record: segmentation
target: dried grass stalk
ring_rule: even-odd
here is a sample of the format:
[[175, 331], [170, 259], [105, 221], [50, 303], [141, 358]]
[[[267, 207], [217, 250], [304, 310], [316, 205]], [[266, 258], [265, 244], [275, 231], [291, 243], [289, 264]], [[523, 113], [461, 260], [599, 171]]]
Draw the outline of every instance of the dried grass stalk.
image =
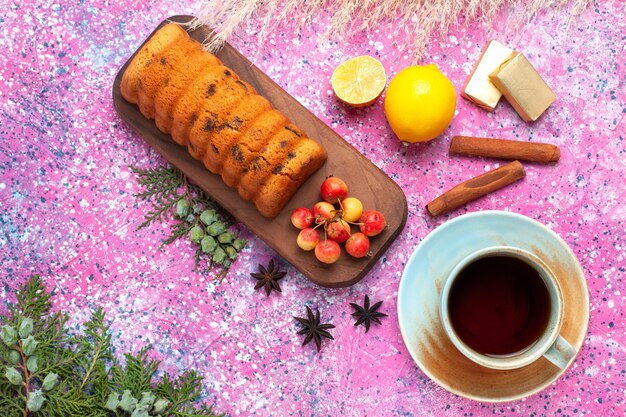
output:
[[373, 30], [384, 23], [396, 28], [394, 34], [396, 39], [413, 40], [415, 60], [420, 58], [426, 46], [433, 35], [443, 35], [447, 33], [450, 25], [454, 23], [462, 16], [466, 23], [476, 20], [489, 21], [502, 6], [509, 4], [522, 11], [521, 20], [529, 20], [542, 10], [550, 8], [561, 9], [568, 8], [571, 16], [579, 14], [590, 4], [592, 0], [334, 0], [206, 0], [197, 14], [194, 25], [206, 24], [215, 30], [216, 36], [206, 40], [205, 44], [208, 49], [215, 51], [254, 15], [260, 23], [258, 38], [259, 42], [263, 42], [267, 35], [277, 29], [293, 28], [300, 30], [312, 21], [313, 17], [324, 13], [330, 15], [329, 24], [326, 32], [322, 34], [322, 39], [337, 38], [348, 38], [360, 32]]

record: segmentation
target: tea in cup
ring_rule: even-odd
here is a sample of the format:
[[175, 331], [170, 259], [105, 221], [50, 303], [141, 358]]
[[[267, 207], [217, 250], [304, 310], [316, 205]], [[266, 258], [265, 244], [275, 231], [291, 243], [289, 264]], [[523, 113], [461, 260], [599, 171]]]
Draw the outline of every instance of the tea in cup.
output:
[[472, 253], [456, 265], [449, 275], [442, 290], [440, 314], [445, 332], [457, 349], [477, 364], [494, 369], [513, 369], [525, 366], [544, 356], [555, 365], [564, 369], [577, 352], [559, 333], [563, 322], [563, 301], [559, 284], [550, 268], [540, 258], [529, 252], [518, 248], [498, 246], [488, 248]]

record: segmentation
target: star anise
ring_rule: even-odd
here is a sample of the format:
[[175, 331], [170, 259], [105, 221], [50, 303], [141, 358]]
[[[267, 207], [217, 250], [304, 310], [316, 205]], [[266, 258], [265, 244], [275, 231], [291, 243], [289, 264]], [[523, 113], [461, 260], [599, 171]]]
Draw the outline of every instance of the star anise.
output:
[[304, 327], [296, 334], [305, 335], [306, 336], [301, 346], [307, 345], [312, 340], [314, 340], [318, 353], [321, 349], [322, 337], [334, 340], [333, 336], [326, 330], [334, 328], [336, 327], [332, 324], [320, 324], [320, 315], [319, 310], [317, 310], [315, 316], [310, 308], [306, 305], [307, 313], [307, 318], [293, 317]]
[[365, 295], [364, 301], [364, 305], [360, 306], [354, 303], [349, 304], [354, 308], [355, 312], [351, 315], [357, 318], [355, 325], [356, 326], [363, 324], [365, 325], [365, 332], [368, 332], [372, 321], [381, 324], [380, 319], [378, 318], [387, 317], [387, 314], [381, 313], [376, 310], [381, 306], [383, 301], [379, 301], [370, 307], [370, 301], [368, 295]]
[[258, 281], [255, 286], [254, 289], [264, 288], [267, 296], [269, 296], [272, 290], [282, 292], [278, 281], [286, 276], [286, 272], [280, 271], [278, 265], [275, 265], [273, 258], [268, 264], [267, 268], [259, 264], [258, 266], [259, 272], [249, 274]]

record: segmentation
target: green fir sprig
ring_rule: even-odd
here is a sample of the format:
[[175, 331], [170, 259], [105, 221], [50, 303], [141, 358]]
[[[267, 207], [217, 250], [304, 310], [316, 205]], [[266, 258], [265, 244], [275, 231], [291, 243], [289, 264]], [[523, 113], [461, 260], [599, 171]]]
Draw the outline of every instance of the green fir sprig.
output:
[[125, 366], [112, 354], [111, 335], [102, 309], [97, 309], [83, 326], [83, 332], [77, 333], [70, 331], [67, 325], [68, 317], [65, 313], [51, 313], [50, 297], [38, 276], [34, 276], [16, 292], [17, 303], [10, 305], [6, 316], [0, 315], [0, 416], [7, 417], [47, 416], [52, 417], [217, 417], [211, 407], [197, 403], [201, 395], [201, 377], [192, 369], [173, 379], [166, 374], [159, 380], [156, 375], [160, 362], [148, 358], [150, 347], [143, 348], [137, 355], [125, 354]]
[[209, 271], [216, 265], [221, 268], [216, 278], [221, 279], [227, 272], [230, 265], [245, 245], [246, 241], [239, 238], [239, 232], [231, 230], [233, 226], [233, 218], [227, 213], [197, 185], [190, 183], [189, 179], [179, 170], [174, 167], [162, 166], [157, 168], [143, 169], [135, 167], [130, 167], [137, 175], [139, 184], [143, 187], [143, 191], [134, 196], [151, 201], [151, 208], [144, 216], [144, 221], [138, 226], [137, 231], [156, 222], [173, 221], [170, 231], [170, 235], [162, 242], [161, 246], [168, 245], [180, 239], [187, 238], [195, 245], [196, 251], [194, 256], [196, 270], [199, 266], [202, 258], [206, 257]]

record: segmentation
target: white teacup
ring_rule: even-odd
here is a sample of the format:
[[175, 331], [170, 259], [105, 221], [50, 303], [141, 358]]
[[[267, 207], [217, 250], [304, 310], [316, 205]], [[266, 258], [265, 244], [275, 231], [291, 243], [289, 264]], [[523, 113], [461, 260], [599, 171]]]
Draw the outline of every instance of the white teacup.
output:
[[563, 320], [563, 301], [559, 284], [550, 268], [539, 258], [530, 252], [517, 248], [505, 246], [496, 246], [474, 252], [459, 262], [450, 273], [442, 289], [440, 314], [445, 332], [457, 349], [477, 364], [494, 369], [515, 369], [528, 365], [543, 356], [558, 367], [564, 369], [577, 352], [560, 334]]

